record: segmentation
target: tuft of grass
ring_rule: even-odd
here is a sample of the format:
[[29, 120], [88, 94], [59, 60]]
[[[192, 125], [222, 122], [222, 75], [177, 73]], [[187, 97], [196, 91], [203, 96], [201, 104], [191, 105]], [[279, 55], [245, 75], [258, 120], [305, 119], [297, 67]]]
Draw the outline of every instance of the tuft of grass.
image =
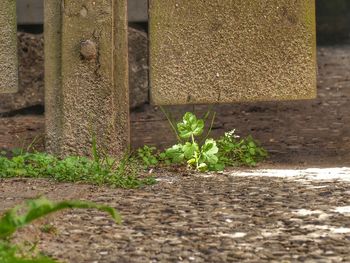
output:
[[86, 157], [72, 156], [62, 159], [60, 159], [50, 154], [37, 152], [33, 153], [19, 151], [15, 151], [11, 157], [6, 157], [5, 153], [0, 154], [0, 178], [12, 178], [16, 177], [37, 178], [44, 178], [53, 179], [60, 182], [80, 182], [98, 185], [107, 185], [112, 187], [127, 188], [138, 188], [147, 185], [151, 185], [155, 183], [155, 179], [151, 177], [141, 178], [139, 175], [141, 170], [138, 161], [126, 155], [122, 160], [117, 162], [115, 159], [109, 157], [101, 158], [96, 157], [92, 160]]

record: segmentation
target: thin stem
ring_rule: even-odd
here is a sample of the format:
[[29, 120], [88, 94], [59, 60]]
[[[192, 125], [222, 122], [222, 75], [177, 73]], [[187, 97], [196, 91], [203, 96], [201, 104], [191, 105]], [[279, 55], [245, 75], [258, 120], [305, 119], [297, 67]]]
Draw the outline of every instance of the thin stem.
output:
[[207, 133], [203, 140], [202, 139], [201, 143], [202, 145], [209, 136], [212, 130], [216, 116], [216, 112], [214, 112], [213, 115], [211, 122], [211, 124]]
[[[198, 152], [196, 151], [195, 150], [194, 155], [196, 162], [196, 170], [198, 170], [199, 166], [199, 161], [201, 154], [200, 156], [200, 151], [198, 156]], [[191, 134], [192, 144], [194, 145], [196, 144], [195, 139], [193, 134]]]
[[161, 105], [160, 108], [164, 115], [166, 116], [167, 120], [168, 121], [176, 136], [179, 143], [183, 142], [182, 141], [177, 131], [177, 130], [174, 125], [172, 121], [166, 111]]
[[210, 105], [208, 110], [205, 114], [202, 119], [204, 119], [204, 121], [206, 121], [210, 115], [211, 111], [212, 113], [213, 105]]

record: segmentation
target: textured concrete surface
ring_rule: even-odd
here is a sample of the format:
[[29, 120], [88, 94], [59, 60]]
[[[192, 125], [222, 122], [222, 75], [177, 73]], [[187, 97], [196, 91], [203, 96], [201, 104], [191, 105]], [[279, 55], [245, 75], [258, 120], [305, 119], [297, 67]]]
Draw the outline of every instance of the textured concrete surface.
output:
[[209, 1], [195, 0], [191, 1], [183, 0], [150, 0], [150, 69], [151, 93], [154, 104], [164, 104], [229, 103], [233, 102], [250, 101], [310, 99], [316, 97], [316, 48], [315, 25], [315, 0], [301, 0], [227, 1], [215, 0]]
[[[44, 9], [43, 5], [45, 0], [17, 0], [17, 5], [18, 23], [22, 25], [27, 24], [43, 24], [44, 19], [43, 18]], [[144, 22], [148, 20], [147, 9], [147, 0], [128, 0], [128, 14], [129, 22]]]
[[[11, 112], [34, 106], [44, 106], [44, 36], [41, 34], [33, 34], [18, 32], [18, 48], [19, 88], [17, 93], [0, 94], [0, 114], [8, 114]], [[129, 27], [128, 33], [129, 49], [129, 70], [130, 108], [132, 109], [143, 106], [149, 101], [148, 96], [148, 38], [145, 32]]]
[[[185, 176], [178, 172], [153, 173], [159, 183], [153, 186], [135, 190], [111, 189], [80, 184], [58, 184], [51, 181], [22, 179], [0, 180], [0, 213], [29, 199], [44, 195], [53, 200], [72, 199], [82, 199], [110, 205], [118, 210], [124, 219], [122, 225], [116, 225], [102, 212], [87, 210], [67, 211], [37, 222], [32, 226], [21, 230], [15, 237], [19, 242], [25, 240], [33, 242], [40, 240], [38, 246], [44, 253], [67, 263], [176, 263], [288, 263], [341, 263], [350, 262], [350, 227], [349, 223], [350, 211], [350, 183], [330, 178], [326, 180], [310, 180], [300, 176], [292, 178], [259, 176], [260, 170], [256, 169], [254, 176], [243, 176], [238, 172], [233, 175], [195, 175]], [[45, 225], [52, 225], [52, 233], [40, 231]], [[281, 169], [279, 174], [283, 175], [285, 170]], [[300, 173], [309, 174], [304, 169]]]
[[12, 0], [2, 0], [0, 3], [0, 93], [5, 93], [16, 92], [18, 87], [17, 58], [17, 54], [16, 19], [16, 3]]
[[[52, 153], [63, 155], [71, 154], [86, 155], [91, 155], [92, 140], [95, 136], [99, 150], [115, 156], [121, 156], [129, 143], [129, 123], [128, 60], [126, 5], [126, 1], [119, 1], [105, 0], [98, 4], [93, 0], [65, 1], [63, 6], [60, 0], [45, 2], [46, 21], [45, 50], [47, 55], [45, 64], [46, 88], [46, 124], [47, 150]], [[88, 40], [97, 44], [97, 53], [94, 59], [85, 59], [81, 54], [81, 43]]]

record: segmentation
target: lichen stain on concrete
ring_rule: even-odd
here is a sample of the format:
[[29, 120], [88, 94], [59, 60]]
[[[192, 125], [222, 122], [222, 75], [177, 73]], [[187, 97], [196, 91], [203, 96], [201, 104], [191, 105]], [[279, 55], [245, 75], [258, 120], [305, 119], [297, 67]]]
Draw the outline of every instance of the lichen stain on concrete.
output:
[[17, 36], [16, 13], [16, 2], [12, 0], [1, 0], [0, 3], [0, 93], [10, 93], [17, 92], [18, 88], [18, 73], [17, 50]]
[[315, 4], [314, 0], [298, 0], [294, 1], [282, 0], [248, 1], [244, 0], [230, 1], [213, 0], [209, 1], [197, 0], [190, 1], [184, 0], [150, 0], [150, 71], [151, 93], [153, 103], [163, 105], [171, 104], [226, 103], [248, 101], [308, 99], [316, 97], [316, 77]]

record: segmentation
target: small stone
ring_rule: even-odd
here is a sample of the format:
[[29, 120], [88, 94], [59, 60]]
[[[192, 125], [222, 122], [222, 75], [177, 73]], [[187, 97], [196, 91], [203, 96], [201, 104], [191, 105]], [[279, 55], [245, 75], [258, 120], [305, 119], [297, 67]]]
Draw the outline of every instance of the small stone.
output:
[[83, 59], [88, 60], [88, 61], [95, 60], [97, 57], [98, 52], [97, 45], [94, 41], [90, 40], [84, 40], [86, 41], [82, 41], [81, 44], [80, 54], [81, 54]]

